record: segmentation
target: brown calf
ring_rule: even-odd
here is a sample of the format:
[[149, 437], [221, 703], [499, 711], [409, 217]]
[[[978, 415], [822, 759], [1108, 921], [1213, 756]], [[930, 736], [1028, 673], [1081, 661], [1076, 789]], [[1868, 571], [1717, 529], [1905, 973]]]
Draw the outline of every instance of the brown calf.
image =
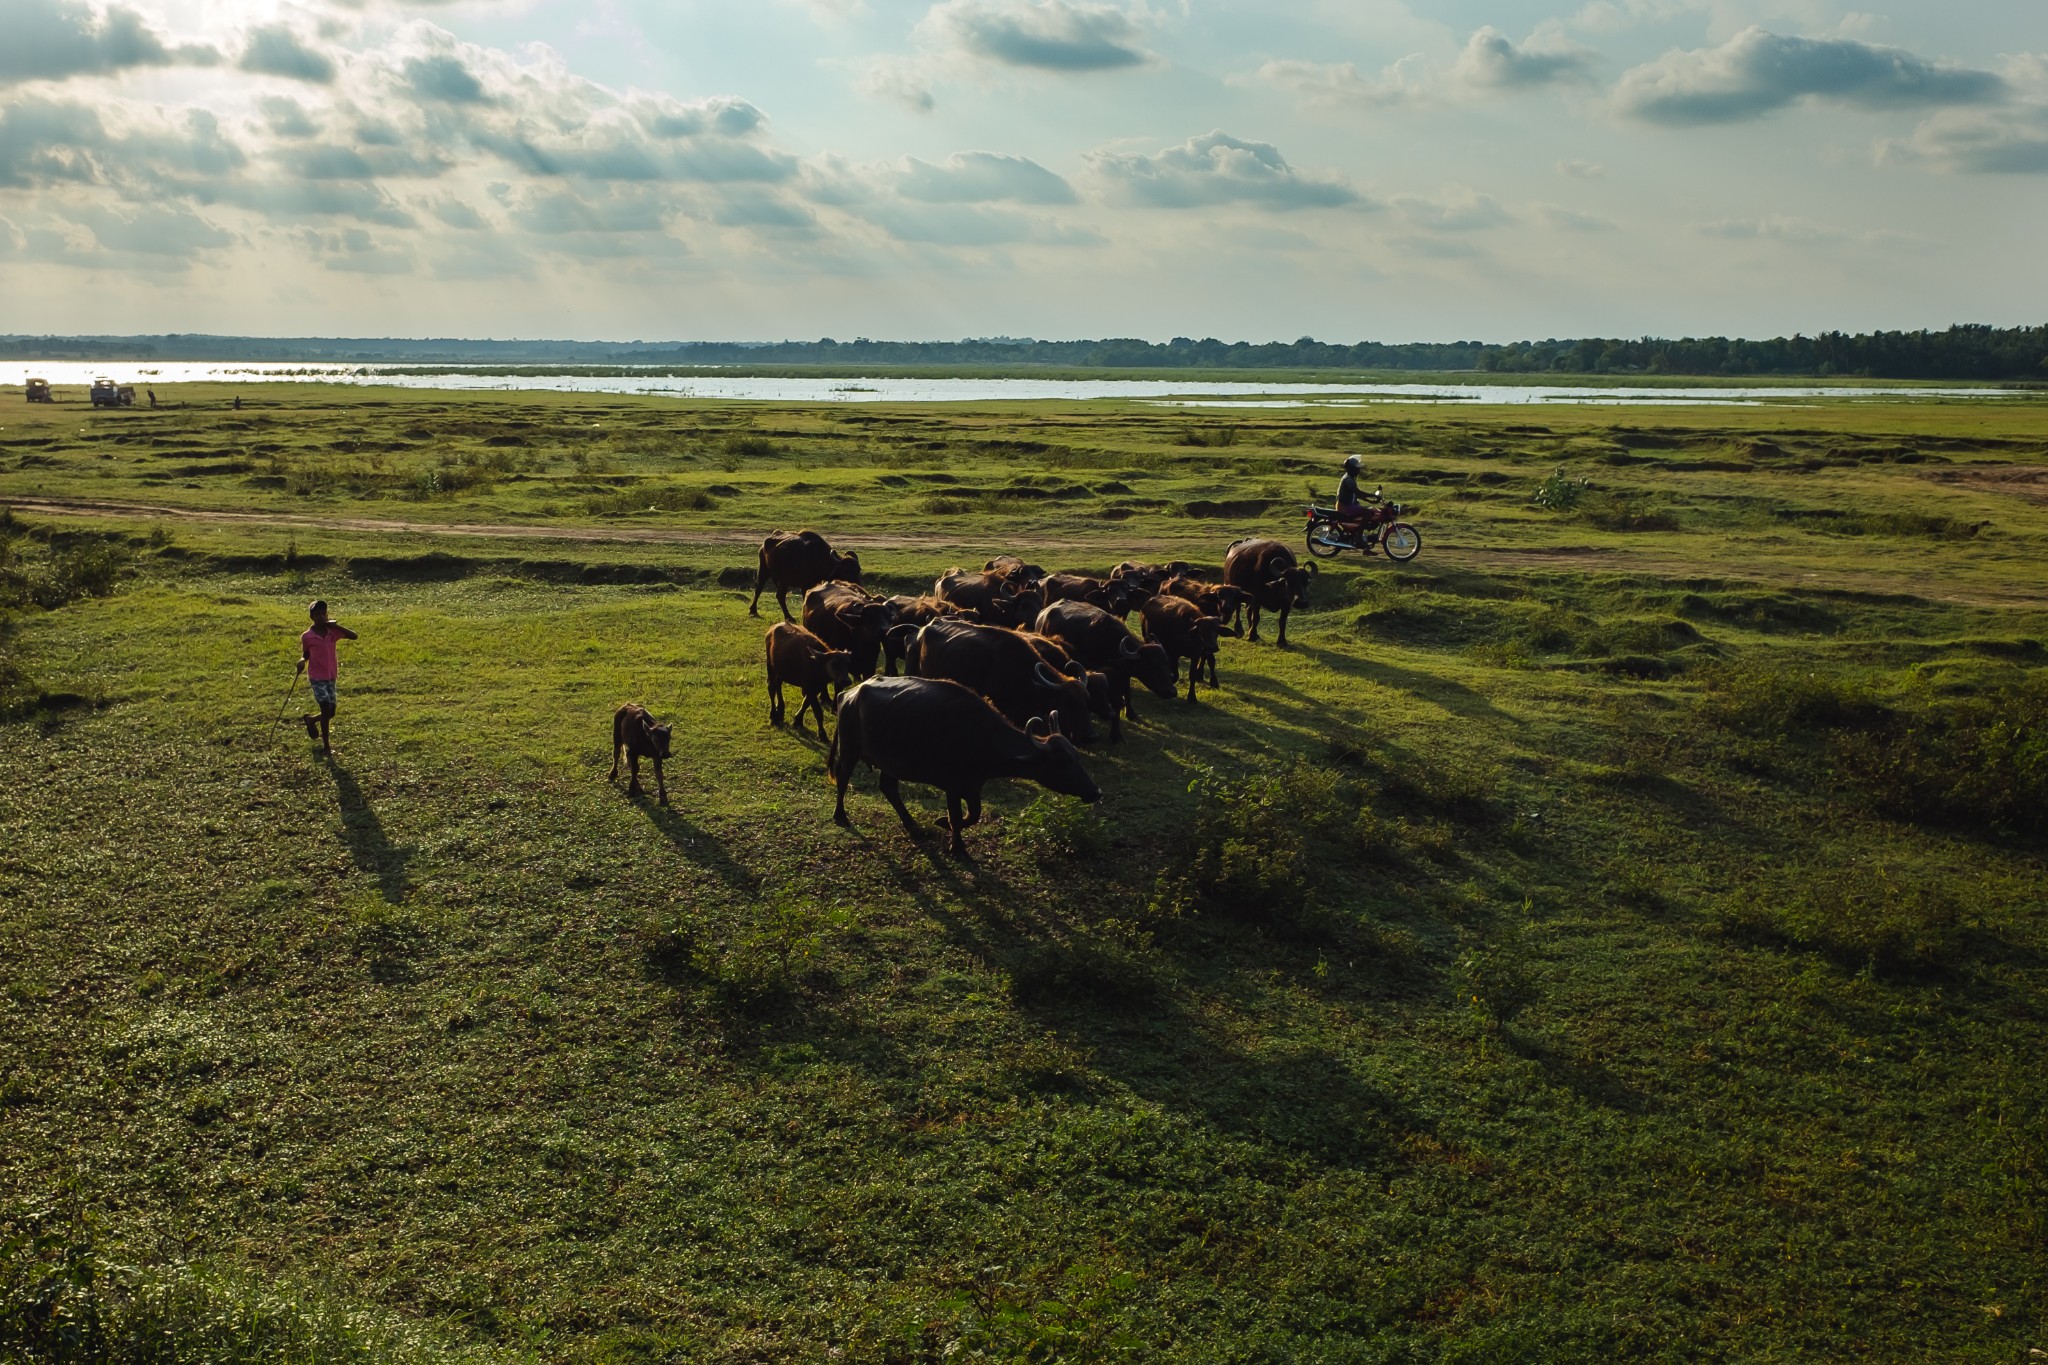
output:
[[828, 689], [836, 691], [852, 685], [852, 655], [845, 650], [833, 650], [812, 632], [788, 623], [776, 623], [765, 634], [766, 678], [770, 701], [770, 723], [781, 724], [785, 718], [783, 687], [786, 683], [798, 690], [801, 699], [794, 726], [801, 732], [806, 709], [815, 713], [820, 738], [826, 737], [825, 710]]
[[618, 774], [618, 760], [622, 749], [628, 758], [630, 777], [628, 796], [644, 795], [638, 772], [640, 758], [645, 756], [651, 759], [656, 777], [660, 804], [667, 805], [663, 764], [670, 753], [671, 724], [656, 724], [651, 714], [638, 704], [626, 703], [615, 710], [612, 740], [613, 763], [607, 781], [615, 781]]

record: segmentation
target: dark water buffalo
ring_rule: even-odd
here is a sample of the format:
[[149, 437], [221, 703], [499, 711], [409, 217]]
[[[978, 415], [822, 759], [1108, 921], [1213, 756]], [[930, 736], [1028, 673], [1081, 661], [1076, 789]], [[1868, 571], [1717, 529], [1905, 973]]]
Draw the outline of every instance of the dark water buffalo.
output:
[[971, 615], [981, 624], [1016, 629], [1031, 622], [1044, 605], [1043, 593], [1035, 586], [1022, 587], [992, 571], [970, 572], [955, 567], [935, 581], [932, 595]]
[[765, 664], [771, 723], [781, 724], [785, 715], [783, 685], [795, 687], [801, 699], [795, 723], [800, 731], [807, 708], [815, 714], [821, 739], [825, 736], [825, 700], [828, 689], [835, 695], [852, 684], [852, 654], [830, 648], [824, 641], [806, 629], [787, 622], [774, 624], [765, 635]]
[[849, 652], [854, 677], [867, 677], [875, 672], [888, 622], [889, 610], [884, 601], [852, 582], [834, 581], [812, 587], [803, 598], [802, 625], [832, 649]]
[[981, 695], [953, 681], [927, 678], [889, 678], [864, 681], [840, 698], [828, 763], [838, 790], [833, 820], [848, 825], [844, 799], [854, 770], [864, 762], [878, 771], [878, 786], [914, 839], [919, 829], [901, 799], [899, 784], [906, 781], [938, 787], [947, 797], [952, 854], [965, 857], [963, 831], [980, 819], [982, 789], [989, 780], [1012, 778], [1034, 781], [1058, 793], [1094, 802], [1101, 792], [1082, 766], [1077, 750], [1060, 731], [1058, 721], [1033, 721], [1023, 730], [1012, 724]]
[[1086, 680], [1061, 673], [1047, 663], [1035, 645], [1015, 631], [952, 620], [938, 620], [919, 630], [907, 657], [907, 669], [914, 676], [955, 680], [987, 697], [1013, 724], [1022, 725], [1034, 718], [1047, 718], [1057, 711], [1062, 717], [1063, 729], [1080, 743], [1092, 738], [1091, 701]]
[[644, 795], [639, 776], [639, 761], [644, 756], [651, 760], [656, 778], [659, 804], [667, 805], [663, 764], [670, 753], [672, 725], [657, 724], [651, 714], [638, 704], [626, 703], [617, 708], [614, 715], [612, 742], [613, 759], [608, 781], [616, 781], [621, 751], [627, 756], [629, 767], [629, 796]]
[[[1083, 666], [1102, 673], [1110, 681], [1112, 713], [1136, 722], [1131, 685], [1134, 679], [1159, 696], [1171, 698], [1176, 692], [1176, 663], [1161, 643], [1141, 643], [1114, 614], [1088, 603], [1069, 600], [1048, 605], [1035, 622], [1037, 632], [1060, 640]], [[1111, 739], [1121, 736], [1121, 720], [1112, 720]]]
[[1177, 678], [1180, 659], [1189, 660], [1189, 688], [1187, 700], [1191, 703], [1197, 700], [1197, 682], [1205, 666], [1211, 687], [1217, 686], [1215, 660], [1223, 624], [1220, 619], [1202, 614], [1194, 604], [1182, 598], [1160, 595], [1149, 599], [1140, 609], [1145, 639], [1161, 646], [1171, 660]]
[[1037, 584], [1046, 576], [1042, 567], [1027, 562], [1015, 555], [998, 555], [984, 562], [984, 571], [994, 573], [1021, 588]]
[[1287, 618], [1293, 609], [1308, 607], [1308, 586], [1315, 572], [1315, 565], [1300, 566], [1290, 548], [1271, 539], [1246, 539], [1233, 543], [1226, 552], [1225, 580], [1246, 593], [1249, 619], [1249, 640], [1257, 642], [1262, 609], [1279, 612], [1278, 646], [1285, 647]]
[[1227, 584], [1221, 585], [1211, 584], [1190, 574], [1177, 574], [1163, 581], [1159, 589], [1159, 594], [1183, 598], [1195, 604], [1203, 615], [1214, 616], [1229, 623], [1228, 633], [1236, 633], [1239, 614], [1249, 602], [1248, 595], [1241, 589]]
[[918, 629], [936, 619], [964, 615], [958, 607], [928, 595], [920, 596], [897, 595], [883, 599], [890, 612], [884, 638], [885, 672], [893, 677]]
[[1055, 672], [1082, 682], [1087, 689], [1090, 715], [1109, 725], [1109, 737], [1113, 742], [1121, 740], [1120, 710], [1115, 699], [1115, 684], [1106, 672], [1088, 667], [1074, 656], [1062, 640], [1054, 636], [1029, 630], [1017, 632]]
[[1086, 602], [1120, 617], [1126, 616], [1133, 606], [1131, 585], [1120, 580], [1096, 578], [1072, 573], [1059, 573], [1047, 577], [1041, 584], [1047, 604], [1068, 601]]
[[789, 591], [803, 592], [833, 579], [859, 583], [861, 570], [857, 554], [834, 552], [822, 535], [810, 529], [794, 533], [779, 531], [771, 533], [760, 546], [756, 588], [749, 613], [758, 617], [758, 601], [765, 587], [773, 583], [784, 620], [792, 619], [786, 602]]
[[1111, 579], [1124, 582], [1134, 590], [1148, 596], [1155, 594], [1166, 579], [1179, 574], [1193, 573], [1193, 567], [1182, 561], [1177, 561], [1161, 566], [1132, 561], [1127, 561], [1114, 567], [1110, 574]]

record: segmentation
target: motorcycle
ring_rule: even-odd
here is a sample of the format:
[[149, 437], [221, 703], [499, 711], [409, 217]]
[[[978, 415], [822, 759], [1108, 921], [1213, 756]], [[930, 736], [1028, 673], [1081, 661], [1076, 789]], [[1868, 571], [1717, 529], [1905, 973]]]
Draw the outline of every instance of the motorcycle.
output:
[[1312, 505], [1307, 509], [1306, 541], [1309, 553], [1318, 558], [1332, 558], [1348, 549], [1370, 554], [1376, 547], [1395, 562], [1404, 563], [1414, 558], [1421, 548], [1421, 535], [1413, 526], [1398, 519], [1403, 509], [1399, 503], [1384, 501], [1381, 489], [1375, 489], [1364, 507], [1364, 519], [1354, 525], [1347, 525], [1335, 508]]

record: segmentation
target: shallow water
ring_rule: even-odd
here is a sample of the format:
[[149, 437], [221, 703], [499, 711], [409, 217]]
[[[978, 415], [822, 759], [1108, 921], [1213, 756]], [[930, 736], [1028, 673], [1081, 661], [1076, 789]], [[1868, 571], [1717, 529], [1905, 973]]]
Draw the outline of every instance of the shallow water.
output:
[[535, 372], [513, 375], [464, 373], [406, 374], [381, 366], [235, 363], [106, 364], [91, 362], [12, 362], [0, 367], [0, 382], [18, 386], [31, 375], [47, 379], [60, 390], [60, 401], [84, 401], [82, 390], [101, 375], [138, 387], [185, 382], [318, 382], [466, 391], [616, 393], [743, 401], [838, 403], [889, 402], [920, 403], [1116, 399], [1193, 408], [1347, 406], [1389, 401], [1469, 404], [1651, 406], [1736, 406], [1770, 401], [2011, 397], [2015, 390], [1815, 385], [1759, 387], [1726, 386], [1681, 389], [1612, 385], [1594, 388], [1522, 382], [1488, 384], [1208, 382], [1178, 380], [977, 378], [674, 376], [660, 374], [597, 376]]

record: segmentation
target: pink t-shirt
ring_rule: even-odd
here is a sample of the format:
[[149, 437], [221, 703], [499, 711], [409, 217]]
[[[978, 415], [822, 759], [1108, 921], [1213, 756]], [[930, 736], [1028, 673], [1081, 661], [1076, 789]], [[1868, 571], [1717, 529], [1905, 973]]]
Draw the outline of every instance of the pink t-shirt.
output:
[[341, 638], [340, 633], [331, 630], [325, 635], [310, 627], [301, 637], [307, 664], [307, 676], [310, 681], [333, 680], [337, 678], [338, 666], [336, 647]]

